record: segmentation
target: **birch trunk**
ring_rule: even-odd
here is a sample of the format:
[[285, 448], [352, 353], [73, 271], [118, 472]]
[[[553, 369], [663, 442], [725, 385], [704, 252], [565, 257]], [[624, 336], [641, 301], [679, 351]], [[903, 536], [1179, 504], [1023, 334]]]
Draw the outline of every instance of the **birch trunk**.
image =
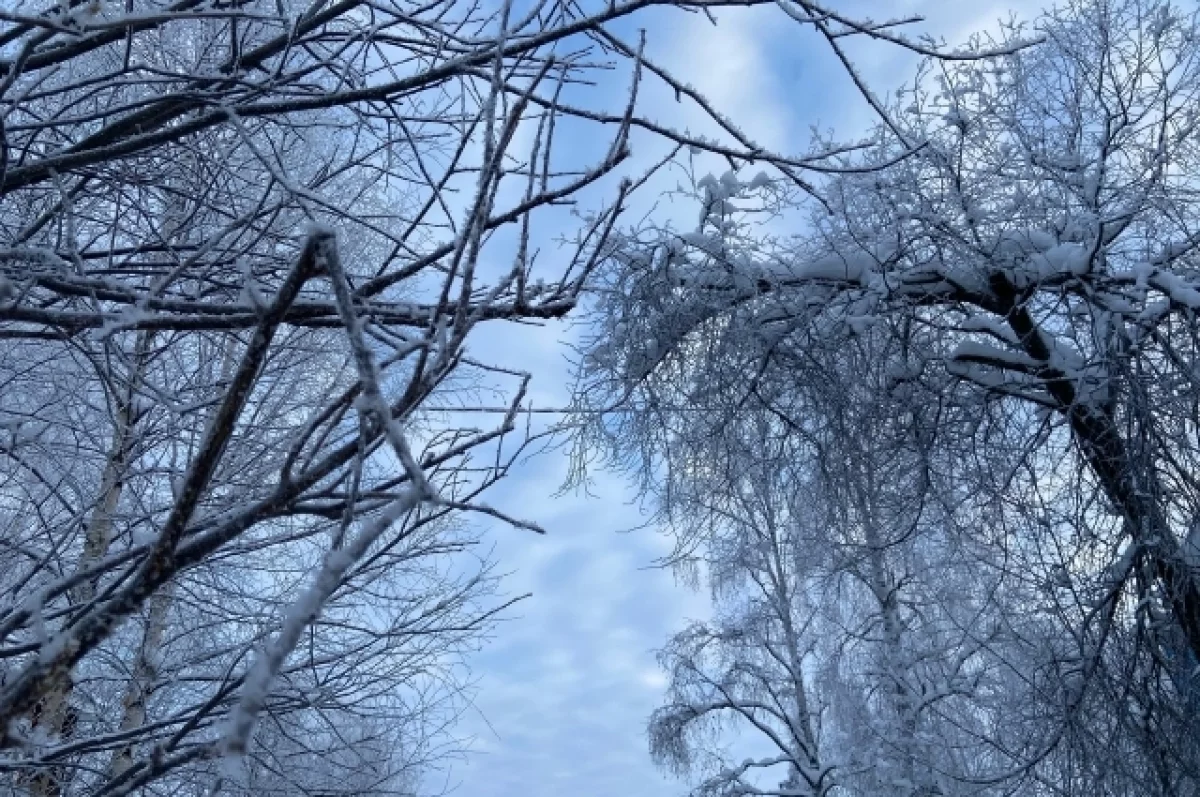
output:
[[[144, 630], [122, 701], [122, 717], [119, 727], [120, 732], [133, 730], [146, 722], [148, 702], [156, 687], [167, 617], [173, 602], [174, 593], [173, 584], [169, 583], [150, 597]], [[222, 344], [220, 359], [220, 386], [229, 383], [236, 365], [235, 337], [226, 335]], [[132, 766], [135, 752], [133, 745], [126, 745], [115, 752], [109, 764], [108, 775], [111, 780], [120, 776]], [[213, 405], [199, 429], [205, 429], [212, 423], [216, 409]]]
[[[126, 472], [136, 439], [136, 400], [138, 387], [143, 377], [154, 333], [149, 330], [138, 334], [130, 373], [117, 400], [112, 439], [102, 474], [96, 504], [87, 523], [83, 549], [76, 563], [75, 574], [82, 574], [90, 570], [108, 554], [114, 535], [114, 521], [125, 482]], [[63, 677], [32, 712], [32, 724], [48, 737], [69, 737], [73, 729], [75, 713], [70, 706], [73, 684], [69, 676]], [[33, 797], [60, 797], [63, 787], [63, 776], [60, 770], [46, 770], [35, 776], [30, 784]], [[73, 607], [83, 607], [95, 598], [98, 582], [94, 576], [81, 581], [67, 593]]]

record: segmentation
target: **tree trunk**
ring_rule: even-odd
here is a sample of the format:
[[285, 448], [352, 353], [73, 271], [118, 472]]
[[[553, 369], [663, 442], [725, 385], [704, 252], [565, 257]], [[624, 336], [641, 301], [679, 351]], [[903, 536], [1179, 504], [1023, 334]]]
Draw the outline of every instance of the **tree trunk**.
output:
[[[173, 600], [173, 585], [169, 584], [150, 598], [146, 624], [122, 703], [122, 718], [119, 728], [121, 732], [130, 731], [145, 723], [148, 701], [155, 689], [167, 616]], [[109, 765], [108, 776], [111, 781], [132, 767], [134, 749], [132, 745], [126, 745], [115, 752]]]
[[[142, 378], [154, 332], [144, 331], [137, 334], [132, 369], [125, 383], [123, 392], [118, 396], [112, 438], [101, 479], [97, 501], [86, 527], [83, 550], [76, 563], [75, 574], [86, 573], [107, 555], [113, 539], [113, 523], [124, 485], [125, 475], [135, 440], [137, 388]], [[74, 730], [76, 714], [70, 705], [73, 686], [70, 676], [65, 674], [31, 713], [32, 725], [49, 738], [69, 738]], [[31, 781], [31, 794], [35, 797], [57, 797], [62, 794], [63, 773], [56, 769], [41, 772]], [[93, 601], [99, 584], [94, 576], [81, 581], [68, 591], [69, 603], [76, 608]]]
[[[122, 701], [122, 718], [118, 729], [123, 732], [137, 728], [146, 721], [148, 702], [156, 686], [167, 617], [173, 601], [173, 585], [169, 583], [149, 598], [146, 623]], [[224, 385], [230, 381], [236, 364], [235, 337], [226, 335], [221, 345], [219, 384]], [[110, 762], [108, 773], [110, 780], [120, 776], [133, 765], [134, 745], [126, 745], [115, 752]], [[215, 404], [199, 427], [203, 431], [214, 420]]]

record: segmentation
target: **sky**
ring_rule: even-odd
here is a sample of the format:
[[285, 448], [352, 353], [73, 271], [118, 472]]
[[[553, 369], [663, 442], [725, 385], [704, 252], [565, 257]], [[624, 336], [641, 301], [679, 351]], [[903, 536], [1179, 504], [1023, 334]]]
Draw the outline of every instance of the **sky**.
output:
[[[454, 765], [445, 784], [464, 797], [660, 797], [686, 794], [686, 785], [656, 770], [647, 752], [645, 722], [663, 697], [666, 682], [654, 655], [672, 633], [708, 615], [706, 595], [677, 582], [671, 572], [654, 566], [670, 543], [644, 524], [646, 518], [621, 474], [599, 473], [589, 493], [558, 494], [568, 468], [565, 453], [550, 451], [526, 461], [489, 496], [490, 504], [545, 527], [545, 536], [492, 524], [484, 532], [506, 577], [506, 592], [531, 595], [512, 610], [490, 644], [472, 659], [476, 695], [459, 731], [473, 738], [473, 754]], [[803, 34], [776, 9], [731, 10], [718, 14], [715, 26], [701, 15], [676, 13], [635, 21], [647, 29], [647, 52], [671, 67], [758, 142], [778, 152], [801, 152], [812, 124], [850, 138], [871, 123], [871, 113], [819, 40]], [[540, 328], [491, 330], [471, 353], [534, 374], [532, 401], [542, 407], [565, 406], [569, 395], [568, 345], [577, 331], [568, 324], [552, 323]], [[909, 33], [928, 33], [955, 44], [1014, 12], [1027, 19], [1043, 5], [1041, 1], [925, 0], [834, 0], [837, 9], [872, 17], [925, 16]], [[894, 88], [916, 68], [916, 58], [893, 47], [876, 44], [854, 49], [855, 64], [878, 92]], [[680, 128], [702, 125], [698, 113], [664, 102], [662, 118]]]

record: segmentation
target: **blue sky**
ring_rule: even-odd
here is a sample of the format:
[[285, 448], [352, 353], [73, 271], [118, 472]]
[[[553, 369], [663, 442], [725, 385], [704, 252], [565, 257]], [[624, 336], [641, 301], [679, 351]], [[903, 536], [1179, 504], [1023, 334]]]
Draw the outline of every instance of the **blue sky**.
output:
[[[495, 525], [487, 529], [510, 594], [531, 593], [472, 663], [477, 682], [475, 709], [466, 715], [463, 730], [474, 738], [474, 753], [449, 774], [458, 794], [470, 797], [653, 797], [685, 793], [685, 785], [658, 772], [649, 759], [644, 733], [646, 720], [661, 699], [665, 683], [653, 654], [672, 632], [707, 613], [705, 596], [677, 583], [671, 573], [651, 566], [669, 547], [652, 529], [633, 530], [645, 521], [620, 476], [601, 474], [591, 494], [556, 495], [568, 467], [563, 453], [548, 452], [525, 464], [489, 498], [495, 506], [543, 525], [545, 537]], [[850, 137], [871, 122], [870, 112], [820, 42], [802, 33], [775, 8], [722, 12], [715, 27], [700, 14], [660, 14], [634, 21], [647, 29], [647, 52], [673, 68], [760, 143], [780, 152], [802, 152], [811, 124]], [[564, 406], [569, 390], [566, 344], [574, 334], [570, 326], [556, 323], [540, 328], [492, 330], [472, 353], [534, 374], [533, 402], [539, 406]], [[879, 18], [918, 14], [927, 18], [910, 29], [961, 42], [970, 32], [990, 28], [1012, 10], [1027, 18], [1042, 2], [982, 2], [975, 0], [902, 0], [875, 2], [836, 0], [837, 9]], [[855, 63], [879, 90], [891, 89], [912, 72], [917, 61], [899, 49], [877, 45], [854, 48]], [[661, 119], [700, 132], [701, 116], [667, 101]], [[635, 149], [635, 161], [651, 157]], [[613, 75], [623, 88], [627, 77]]]

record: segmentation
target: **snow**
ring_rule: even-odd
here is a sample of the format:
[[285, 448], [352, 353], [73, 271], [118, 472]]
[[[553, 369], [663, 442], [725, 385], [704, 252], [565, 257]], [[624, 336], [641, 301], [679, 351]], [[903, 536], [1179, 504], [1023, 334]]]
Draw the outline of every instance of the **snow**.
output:
[[49, 248], [23, 246], [19, 247], [6, 247], [0, 248], [0, 261], [7, 260], [36, 264], [47, 267], [53, 272], [70, 272], [73, 268], [72, 264]]
[[1188, 566], [1195, 569], [1200, 570], [1200, 521], [1194, 520], [1181, 547], [1181, 555]]
[[1084, 356], [1069, 342], [1059, 337], [1055, 337], [1050, 340], [1051, 354], [1048, 364], [1060, 372], [1070, 375], [1080, 375], [1086, 364]]
[[133, 328], [152, 319], [154, 315], [139, 305], [128, 305], [118, 313], [105, 315], [103, 323], [96, 333], [97, 337], [102, 340], [120, 331]]
[[996, 317], [977, 313], [969, 316], [958, 324], [958, 328], [965, 332], [975, 332], [988, 334], [1013, 345], [1019, 345], [1015, 334], [1006, 324]]
[[253, 309], [257, 312], [262, 312], [270, 306], [270, 301], [264, 296], [261, 286], [258, 282], [248, 262], [242, 261], [239, 266], [243, 279], [242, 290], [240, 296], [240, 303]]
[[1014, 257], [1026, 256], [1035, 253], [1047, 251], [1059, 244], [1057, 238], [1052, 232], [1041, 229], [1029, 229], [1017, 231], [1008, 231], [999, 236], [996, 246], [996, 250], [999, 254]]
[[870, 315], [852, 315], [847, 317], [846, 322], [847, 326], [856, 334], [861, 335], [865, 334], [874, 326], [879, 323], [880, 319], [876, 316]]
[[1152, 286], [1166, 294], [1172, 303], [1193, 310], [1200, 310], [1200, 291], [1191, 284], [1178, 276], [1168, 271], [1159, 269], [1155, 271], [1149, 282]]
[[698, 232], [686, 233], [680, 236], [683, 242], [708, 254], [718, 254], [722, 247], [722, 241], [720, 237], [713, 234]]
[[32, 590], [26, 599], [22, 608], [32, 621], [34, 638], [40, 649], [39, 658], [44, 665], [52, 660], [52, 653], [50, 649], [48, 631], [45, 620], [44, 610], [45, 602], [45, 592], [41, 589]]
[[951, 359], [956, 360], [978, 362], [1003, 368], [1010, 368], [1014, 370], [1025, 371], [1035, 369], [1040, 365], [1037, 361], [1022, 353], [1002, 349], [983, 343], [975, 341], [963, 341], [958, 344], [951, 355]]
[[1034, 255], [1030, 259], [1030, 263], [1034, 268], [1041, 279], [1048, 279], [1065, 275], [1082, 275], [1087, 273], [1090, 265], [1090, 248], [1078, 243], [1061, 243]]
[[[981, 269], [968, 265], [947, 264], [939, 262], [929, 270], [928, 274], [946, 281], [972, 293], [985, 295], [991, 291]], [[907, 278], [915, 283], [919, 282], [927, 275], [919, 271], [912, 271]]]
[[870, 278], [879, 272], [881, 263], [887, 256], [865, 251], [845, 253], [834, 253], [793, 265], [790, 269], [791, 276], [797, 279], [856, 283], [865, 286], [870, 282]]
[[1009, 231], [1000, 236], [995, 247], [996, 253], [1008, 260], [1011, 268], [1010, 277], [1021, 286], [1064, 277], [1085, 275], [1089, 271], [1091, 246], [1076, 242], [1060, 242], [1055, 234], [1040, 228], [1018, 231]]

